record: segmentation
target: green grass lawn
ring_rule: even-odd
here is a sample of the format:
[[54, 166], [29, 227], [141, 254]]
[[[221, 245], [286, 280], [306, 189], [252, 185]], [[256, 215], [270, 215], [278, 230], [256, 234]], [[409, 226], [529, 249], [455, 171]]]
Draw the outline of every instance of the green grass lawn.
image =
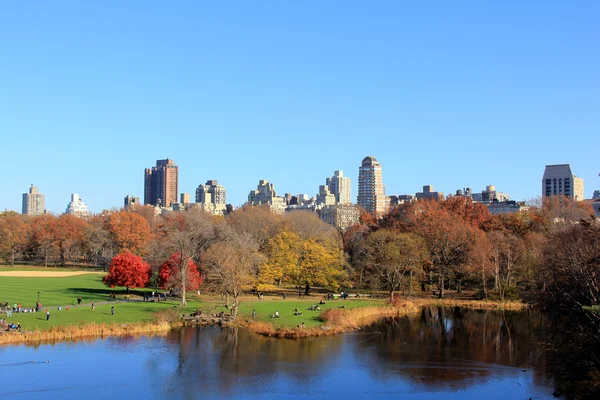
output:
[[95, 311], [92, 311], [90, 306], [72, 307], [68, 311], [63, 306], [62, 311], [58, 311], [56, 307], [50, 308], [50, 320], [46, 322], [46, 316], [45, 312], [30, 313], [13, 313], [13, 317], [9, 319], [12, 322], [19, 322], [24, 330], [46, 330], [56, 326], [62, 326], [93, 322], [102, 323], [120, 323], [143, 322], [152, 320], [156, 312], [174, 309], [179, 313], [190, 312], [195, 309], [193, 304], [186, 306], [185, 309], [178, 307], [178, 302], [173, 301], [154, 303], [133, 302], [129, 303], [123, 302], [115, 302], [115, 316], [111, 315], [111, 304], [96, 305]]
[[[320, 326], [322, 323], [319, 317], [321, 313], [331, 308], [338, 308], [344, 305], [349, 309], [353, 308], [373, 306], [382, 306], [386, 303], [382, 300], [361, 299], [353, 300], [326, 300], [326, 305], [320, 305], [321, 311], [309, 311], [308, 309], [311, 305], [319, 303], [320, 298], [314, 298], [309, 300], [289, 298], [287, 300], [266, 298], [260, 301], [256, 300], [241, 303], [239, 307], [239, 317], [245, 320], [252, 320], [252, 310], [256, 309], [256, 320], [271, 323], [278, 327], [282, 327], [287, 328], [294, 327], [304, 322], [307, 327]], [[294, 316], [295, 307], [302, 311], [302, 316]], [[280, 318], [271, 318], [275, 311], [279, 311]]]
[[[179, 315], [188, 314], [197, 309], [212, 314], [222, 311], [229, 312], [224, 306], [225, 300], [218, 296], [204, 295], [199, 298], [193, 294], [188, 296], [188, 306], [181, 308], [178, 301], [160, 302], [156, 303], [133, 301], [129, 303], [117, 302], [114, 316], [110, 315], [110, 304], [97, 304], [95, 311], [91, 311], [90, 302], [98, 303], [107, 301], [110, 293], [115, 293], [118, 299], [123, 299], [127, 290], [123, 288], [108, 288], [102, 282], [102, 274], [85, 274], [76, 276], [47, 278], [41, 277], [8, 277], [0, 276], [0, 303], [20, 303], [25, 308], [34, 308], [37, 300], [37, 292], [40, 291], [40, 301], [44, 308], [49, 308], [51, 313], [50, 321], [46, 321], [45, 313], [14, 313], [10, 321], [19, 322], [25, 330], [47, 329], [59, 325], [70, 325], [88, 322], [108, 322], [125, 323], [150, 321], [158, 311], [173, 310]], [[308, 311], [309, 306], [319, 303], [321, 296], [308, 299], [304, 296], [300, 299], [290, 296], [286, 301], [278, 297], [266, 297], [260, 301], [253, 297], [245, 297], [239, 306], [239, 317], [249, 321], [252, 317], [252, 309], [256, 310], [258, 321], [271, 323], [278, 327], [294, 327], [304, 322], [307, 327], [321, 325], [319, 314], [330, 308], [335, 308], [345, 305], [349, 308], [383, 305], [384, 301], [367, 299], [351, 300], [332, 300], [321, 306], [321, 311]], [[278, 309], [281, 318], [275, 319], [269, 317]], [[77, 299], [80, 295], [85, 306], [77, 307]], [[303, 312], [302, 316], [293, 316], [296, 307]], [[131, 293], [140, 293], [154, 289], [135, 289]], [[62, 311], [58, 311], [58, 306], [62, 306]], [[27, 266], [25, 270], [34, 270]], [[65, 310], [68, 305], [70, 310]], [[132, 299], [138, 298], [132, 295]]]

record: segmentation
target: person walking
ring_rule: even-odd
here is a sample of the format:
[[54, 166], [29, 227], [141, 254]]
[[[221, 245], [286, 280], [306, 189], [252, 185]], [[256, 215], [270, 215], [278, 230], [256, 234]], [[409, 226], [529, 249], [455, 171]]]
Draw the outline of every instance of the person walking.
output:
[[255, 319], [256, 319], [256, 312], [254, 308], [252, 311], [252, 318]]
[[48, 308], [46, 311], [46, 321], [49, 321], [50, 317], [50, 312]]
[[95, 303], [93, 302], [91, 303], [92, 311], [95, 311]]
[[77, 298], [78, 305], [81, 305], [82, 299], [82, 297], [81, 296]]
[[115, 307], [113, 304], [111, 307], [111, 315], [114, 315]]

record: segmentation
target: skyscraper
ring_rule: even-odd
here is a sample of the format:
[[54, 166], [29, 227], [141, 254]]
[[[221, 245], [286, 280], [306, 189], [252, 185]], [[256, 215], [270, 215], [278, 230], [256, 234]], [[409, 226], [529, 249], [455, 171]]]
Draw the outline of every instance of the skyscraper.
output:
[[138, 206], [140, 205], [140, 201], [139, 197], [137, 197], [130, 195], [128, 195], [124, 197], [124, 208], [127, 209], [131, 208], [132, 207]]
[[80, 218], [88, 218], [89, 214], [88, 206], [82, 201], [78, 194], [71, 194], [71, 202], [69, 203], [65, 212], [66, 214], [70, 214]]
[[387, 211], [389, 202], [385, 194], [385, 188], [382, 181], [382, 169], [380, 163], [372, 156], [363, 158], [359, 172], [358, 195], [357, 200], [358, 204], [368, 212], [377, 217], [381, 216]]
[[23, 193], [22, 210], [22, 214], [30, 216], [38, 216], [44, 214], [45, 200], [44, 195], [38, 193], [38, 189], [32, 185], [29, 190], [29, 193]]
[[337, 205], [338, 204], [351, 204], [351, 182], [350, 178], [343, 176], [343, 171], [339, 170], [340, 171], [334, 171], [334, 176], [326, 179], [326, 184], [329, 189], [329, 192], [335, 195]]
[[208, 180], [205, 185], [199, 185], [196, 191], [196, 203], [208, 203], [219, 204], [226, 205], [226, 190], [223, 185], [219, 184], [217, 180]]
[[546, 165], [542, 181], [542, 194], [543, 198], [560, 195], [568, 197], [574, 201], [580, 201], [584, 199], [584, 186], [583, 179], [573, 175], [569, 164], [560, 164], [556, 165]]
[[170, 158], [163, 160], [157, 160], [155, 167], [145, 169], [144, 205], [154, 205], [169, 206], [178, 202], [178, 168]]

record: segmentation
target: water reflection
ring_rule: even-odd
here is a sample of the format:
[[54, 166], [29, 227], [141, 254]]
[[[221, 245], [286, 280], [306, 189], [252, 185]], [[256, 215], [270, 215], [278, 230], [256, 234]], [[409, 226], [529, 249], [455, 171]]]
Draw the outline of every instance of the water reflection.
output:
[[[0, 371], [1, 375], [15, 376], [10, 386], [0, 387], [0, 397], [23, 398], [38, 398], [40, 391], [63, 399], [90, 397], [134, 396], [148, 399], [245, 398], [249, 397], [276, 398], [372, 397], [407, 396], [418, 398], [551, 398], [551, 389], [542, 372], [543, 353], [535, 338], [542, 321], [540, 316], [529, 311], [507, 313], [431, 307], [424, 309], [418, 318], [395, 319], [377, 325], [366, 331], [337, 336], [295, 340], [265, 338], [240, 329], [203, 328], [174, 330], [164, 337], [142, 338], [113, 338], [91, 342], [67, 343], [34, 347], [21, 346], [0, 348]], [[41, 360], [50, 359], [50, 364], [18, 364], [20, 360]], [[26, 378], [36, 375], [35, 381]]]

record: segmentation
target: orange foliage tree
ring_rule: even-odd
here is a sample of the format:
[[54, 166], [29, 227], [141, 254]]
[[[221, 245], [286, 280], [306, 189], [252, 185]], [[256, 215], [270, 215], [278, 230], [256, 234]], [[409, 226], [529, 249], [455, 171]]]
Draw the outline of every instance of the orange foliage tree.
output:
[[48, 266], [48, 260], [50, 255], [55, 248], [54, 237], [54, 231], [56, 228], [56, 217], [49, 214], [42, 215], [33, 219], [29, 228], [29, 232], [31, 247], [35, 249], [37, 253], [42, 255], [44, 260], [44, 266]]
[[54, 238], [54, 245], [58, 248], [60, 255], [61, 265], [65, 265], [68, 253], [69, 253], [73, 246], [82, 241], [84, 236], [84, 230], [87, 225], [87, 221], [69, 214], [63, 214], [54, 221], [54, 229], [51, 230]]
[[109, 214], [105, 221], [105, 229], [109, 232], [110, 236], [118, 251], [127, 250], [138, 255], [142, 255], [146, 246], [150, 240], [151, 236], [150, 227], [147, 220], [138, 213], [127, 211], [120, 211]]
[[439, 297], [443, 299], [444, 293], [445, 280], [450, 272], [460, 276], [471, 259], [471, 253], [475, 245], [479, 229], [450, 211], [437, 201], [420, 201], [411, 205], [414, 211], [409, 214], [414, 227], [414, 232], [423, 237], [427, 245], [431, 261], [440, 278], [440, 286]]
[[12, 267], [14, 264], [15, 255], [20, 251], [25, 244], [26, 240], [26, 225], [23, 220], [22, 216], [14, 212], [7, 212], [0, 215], [0, 252], [3, 256], [3, 257], [9, 261]]
[[103, 279], [103, 283], [110, 287], [120, 286], [126, 288], [128, 293], [130, 288], [139, 288], [144, 287], [148, 284], [151, 272], [149, 264], [144, 262], [141, 257], [129, 252], [121, 252], [114, 257], [109, 266], [109, 273]]
[[197, 291], [204, 281], [203, 277], [198, 270], [197, 266], [190, 258], [186, 269], [187, 279], [183, 280], [181, 278], [181, 270], [179, 267], [179, 263], [181, 259], [181, 253], [174, 253], [160, 266], [158, 278], [158, 284], [161, 289], [181, 289], [182, 282], [185, 282], [186, 290]]

